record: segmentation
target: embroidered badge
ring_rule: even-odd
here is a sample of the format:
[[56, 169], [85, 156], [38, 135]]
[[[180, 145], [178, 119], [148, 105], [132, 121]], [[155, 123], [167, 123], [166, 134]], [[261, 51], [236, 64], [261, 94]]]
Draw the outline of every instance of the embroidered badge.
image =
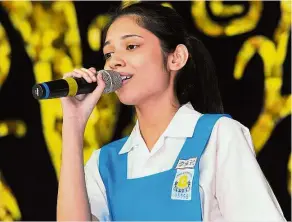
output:
[[179, 160], [178, 165], [177, 163], [176, 169], [181, 169], [190, 168], [194, 168], [195, 164], [196, 164], [197, 158], [195, 157], [193, 158], [191, 158], [187, 160]]
[[176, 174], [175, 177], [172, 187], [171, 199], [176, 200], [191, 200], [192, 183], [194, 174], [194, 169], [178, 169]]

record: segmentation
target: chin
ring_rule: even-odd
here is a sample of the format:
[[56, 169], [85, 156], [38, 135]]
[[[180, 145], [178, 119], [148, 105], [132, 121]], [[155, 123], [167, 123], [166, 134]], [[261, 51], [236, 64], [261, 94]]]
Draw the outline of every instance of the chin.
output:
[[134, 98], [134, 94], [128, 95], [125, 93], [117, 92], [116, 90], [116, 94], [121, 103], [125, 105], [136, 105], [137, 103], [137, 98]]

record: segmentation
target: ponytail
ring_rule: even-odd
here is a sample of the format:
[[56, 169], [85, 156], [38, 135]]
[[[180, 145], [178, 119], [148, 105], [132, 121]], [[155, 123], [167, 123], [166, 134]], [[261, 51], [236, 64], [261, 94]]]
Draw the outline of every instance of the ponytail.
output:
[[186, 45], [189, 51], [189, 57], [187, 62], [185, 66], [177, 75], [175, 81], [175, 89], [178, 100], [181, 105], [190, 102], [195, 110], [202, 113], [224, 113], [223, 106], [219, 90], [213, 62], [210, 55], [208, 51], [203, 44], [203, 43], [193, 36], [188, 35], [186, 38]]

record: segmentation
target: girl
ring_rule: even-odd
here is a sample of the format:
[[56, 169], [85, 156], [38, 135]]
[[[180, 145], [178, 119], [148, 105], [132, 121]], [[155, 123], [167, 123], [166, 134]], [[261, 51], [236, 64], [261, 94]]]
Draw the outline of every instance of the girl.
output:
[[61, 172], [59, 186], [57, 213], [58, 220], [140, 220], [242, 221], [286, 221], [275, 197], [256, 160], [249, 129], [227, 115], [223, 115], [223, 108], [212, 63], [209, 54], [200, 41], [190, 34], [183, 25], [182, 18], [172, 9], [151, 3], [138, 3], [119, 10], [105, 29], [105, 35], [103, 49], [105, 60], [104, 69], [117, 71], [124, 77], [123, 86], [115, 92], [122, 103], [135, 106], [137, 117], [137, 122], [130, 136], [109, 144], [95, 152], [83, 168], [83, 135], [87, 120], [100, 97], [104, 88], [104, 83], [94, 68], [75, 70], [63, 77], [73, 76], [85, 78], [89, 82], [98, 82], [98, 88], [91, 94], [62, 99], [63, 117], [63, 147]]

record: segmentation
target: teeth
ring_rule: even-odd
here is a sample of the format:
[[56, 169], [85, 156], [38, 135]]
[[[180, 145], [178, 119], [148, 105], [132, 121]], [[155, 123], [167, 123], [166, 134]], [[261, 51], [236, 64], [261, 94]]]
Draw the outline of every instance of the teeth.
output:
[[122, 76], [122, 80], [126, 80], [131, 78], [133, 76]]

